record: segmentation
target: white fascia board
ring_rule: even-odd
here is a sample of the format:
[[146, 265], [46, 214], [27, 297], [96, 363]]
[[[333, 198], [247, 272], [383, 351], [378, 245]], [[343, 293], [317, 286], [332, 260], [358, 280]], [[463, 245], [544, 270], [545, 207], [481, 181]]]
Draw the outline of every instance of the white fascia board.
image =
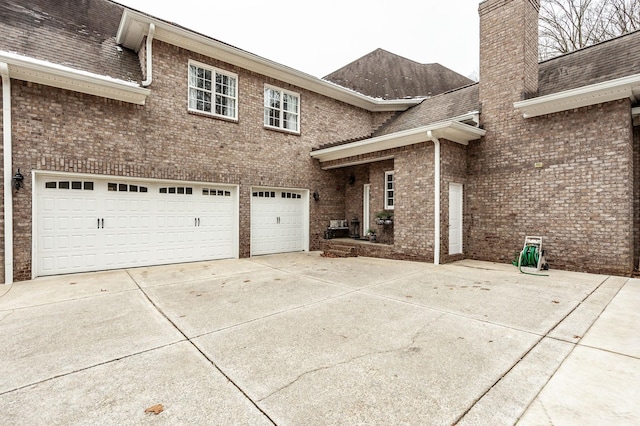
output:
[[244, 69], [282, 81], [372, 112], [395, 111], [403, 111], [422, 102], [423, 98], [388, 100], [373, 98], [277, 63], [208, 37], [134, 11], [125, 9], [121, 21], [116, 40], [117, 43], [136, 51], [140, 49], [142, 41], [148, 30], [149, 24], [153, 23], [156, 27], [154, 39], [237, 66]]
[[445, 121], [408, 130], [385, 135], [314, 151], [310, 153], [311, 157], [323, 162], [347, 158], [429, 141], [432, 139], [427, 135], [430, 130], [434, 137], [445, 139], [465, 145], [470, 141], [480, 139], [486, 132], [485, 130], [455, 121]]
[[556, 93], [513, 103], [514, 107], [522, 112], [524, 118], [529, 118], [583, 107], [612, 101], [620, 99], [629, 98], [633, 100], [640, 98], [640, 74], [634, 75]]
[[147, 97], [151, 94], [149, 89], [142, 88], [136, 83], [112, 78], [79, 70], [56, 64], [7, 52], [0, 51], [0, 62], [8, 63], [10, 78], [21, 80], [63, 89], [140, 105], [144, 105]]

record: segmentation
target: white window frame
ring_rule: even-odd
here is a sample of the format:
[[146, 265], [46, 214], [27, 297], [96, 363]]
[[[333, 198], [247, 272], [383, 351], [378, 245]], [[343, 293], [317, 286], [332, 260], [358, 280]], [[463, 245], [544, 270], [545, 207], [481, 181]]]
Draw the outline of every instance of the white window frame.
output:
[[[300, 134], [300, 119], [301, 101], [300, 94], [273, 86], [269, 85], [264, 85], [264, 124], [265, 128], [276, 129], [297, 134]], [[284, 109], [284, 104], [283, 100], [287, 96], [297, 99], [296, 105], [297, 109], [294, 111]], [[270, 99], [271, 101], [270, 92], [277, 92], [279, 96], [279, 106], [271, 106]], [[291, 115], [294, 117], [295, 129], [287, 127], [285, 123], [291, 123], [291, 120], [284, 120], [285, 115]], [[271, 124], [270, 121], [272, 117], [270, 112], [277, 112], [278, 125]]]
[[[238, 96], [239, 86], [237, 74], [225, 71], [196, 61], [189, 60], [188, 65], [188, 92], [187, 96], [188, 100], [188, 110], [195, 113], [208, 115], [234, 121], [238, 121]], [[211, 88], [210, 90], [192, 85], [191, 71], [193, 67], [199, 68], [211, 72]], [[191, 97], [194, 91], [199, 91], [205, 93], [209, 93], [211, 98], [210, 103], [210, 111], [192, 106], [192, 102], [197, 102], [198, 100]], [[232, 79], [235, 83], [235, 93], [231, 94], [217, 91], [217, 83], [218, 77]], [[225, 105], [219, 105], [229, 109], [232, 114], [228, 115], [216, 112], [218, 97], [225, 99], [229, 102], [233, 103], [233, 106]]]
[[[395, 199], [396, 201], [395, 192], [395, 182], [394, 171], [385, 171], [384, 186], [384, 206], [385, 210], [393, 210], [395, 206]], [[390, 182], [391, 184], [391, 188], [387, 187]], [[389, 182], [389, 176], [391, 176], [391, 180]], [[391, 203], [388, 202], [391, 201]]]

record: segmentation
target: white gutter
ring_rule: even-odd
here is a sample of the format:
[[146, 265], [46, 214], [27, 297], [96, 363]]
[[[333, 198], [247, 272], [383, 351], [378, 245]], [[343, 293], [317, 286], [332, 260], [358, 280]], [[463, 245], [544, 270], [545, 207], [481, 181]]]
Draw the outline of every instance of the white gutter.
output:
[[433, 260], [434, 265], [439, 265], [440, 261], [440, 235], [441, 231], [440, 220], [440, 198], [441, 194], [440, 187], [441, 178], [440, 163], [440, 140], [434, 136], [431, 130], [427, 131], [427, 136], [434, 144], [434, 220], [434, 262]]
[[[341, 159], [363, 155], [429, 141], [427, 134], [431, 131], [435, 137], [446, 139], [466, 146], [470, 141], [479, 139], [486, 134], [486, 130], [455, 121], [448, 120], [429, 125], [349, 143], [317, 150], [310, 153], [311, 157], [318, 159], [321, 163]], [[345, 163], [339, 166], [344, 167]]]
[[155, 26], [152, 22], [149, 26], [148, 34], [146, 40], [146, 48], [145, 52], [146, 56], [146, 78], [141, 84], [142, 87], [147, 87], [151, 84], [153, 79], [152, 76], [152, 44], [153, 38], [155, 31]]
[[13, 222], [12, 163], [12, 146], [11, 87], [8, 64], [4, 62], [0, 62], [0, 75], [2, 79], [2, 88], [3, 98], [2, 103], [3, 117], [2, 121], [3, 129], [4, 184], [4, 267], [5, 275], [4, 284], [9, 285], [13, 283]]
[[144, 105], [147, 97], [151, 94], [151, 90], [139, 86], [137, 82], [126, 81], [75, 69], [61, 65], [28, 57], [5, 51], [0, 51], [0, 62], [6, 63], [8, 67], [10, 78], [73, 91], [135, 104]]
[[626, 98], [630, 98], [633, 101], [640, 98], [640, 74], [637, 74], [629, 76], [615, 79], [578, 88], [551, 94], [517, 102], [514, 103], [514, 107], [522, 112], [524, 118], [529, 118], [584, 107]]

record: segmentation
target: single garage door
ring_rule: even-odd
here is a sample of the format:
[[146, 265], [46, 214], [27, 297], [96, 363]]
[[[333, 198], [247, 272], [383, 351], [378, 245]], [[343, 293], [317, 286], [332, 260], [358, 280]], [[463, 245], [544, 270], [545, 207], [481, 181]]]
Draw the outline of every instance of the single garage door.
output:
[[308, 250], [307, 224], [308, 220], [308, 198], [306, 191], [270, 188], [253, 188], [251, 202], [251, 255], [260, 255]]
[[237, 257], [237, 188], [210, 184], [189, 184], [173, 182], [157, 182], [102, 178], [80, 177], [69, 175], [38, 175], [36, 179], [35, 246], [37, 276], [102, 270]]

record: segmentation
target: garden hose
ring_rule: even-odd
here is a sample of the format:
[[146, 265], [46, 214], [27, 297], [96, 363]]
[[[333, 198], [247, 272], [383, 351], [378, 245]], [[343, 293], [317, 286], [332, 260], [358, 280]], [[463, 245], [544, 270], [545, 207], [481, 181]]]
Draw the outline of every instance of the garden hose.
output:
[[[540, 255], [538, 251], [538, 247], [531, 245], [525, 247], [521, 253], [519, 254], [520, 258], [513, 261], [512, 264], [519, 267], [519, 271], [524, 274], [539, 276], [548, 276], [548, 274], [542, 274], [526, 272], [522, 270], [522, 267], [532, 267], [537, 268]], [[515, 255], [518, 256], [518, 254]]]

